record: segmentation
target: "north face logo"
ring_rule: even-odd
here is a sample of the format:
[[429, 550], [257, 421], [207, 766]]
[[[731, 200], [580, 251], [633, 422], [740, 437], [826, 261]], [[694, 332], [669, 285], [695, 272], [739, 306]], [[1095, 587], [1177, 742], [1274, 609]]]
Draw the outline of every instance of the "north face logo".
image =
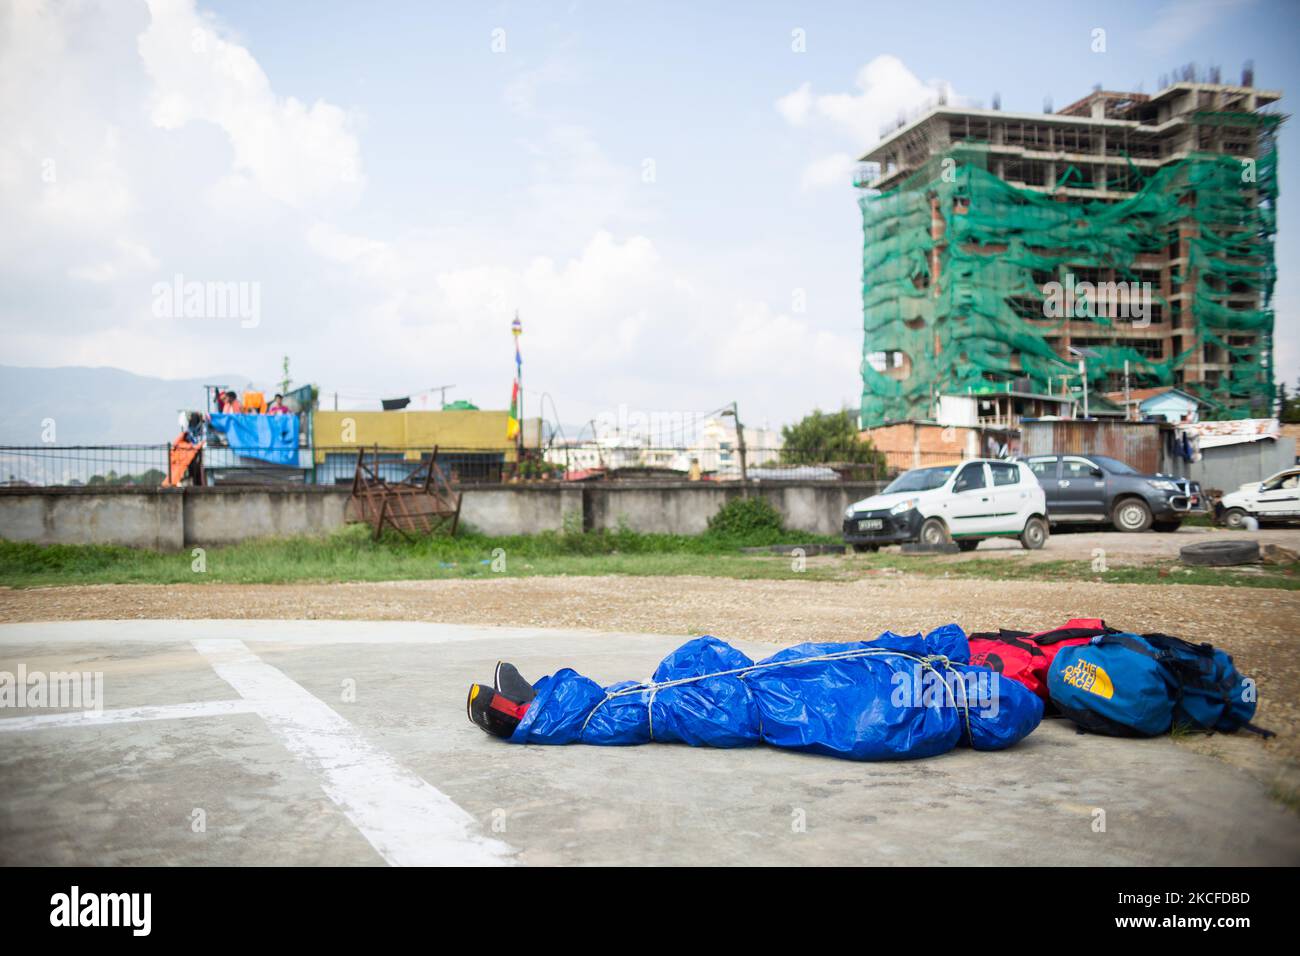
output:
[[1085, 660], [1081, 660], [1065, 668], [1062, 678], [1067, 684], [1098, 695], [1109, 700], [1113, 695], [1113, 685], [1109, 676], [1103, 668]]

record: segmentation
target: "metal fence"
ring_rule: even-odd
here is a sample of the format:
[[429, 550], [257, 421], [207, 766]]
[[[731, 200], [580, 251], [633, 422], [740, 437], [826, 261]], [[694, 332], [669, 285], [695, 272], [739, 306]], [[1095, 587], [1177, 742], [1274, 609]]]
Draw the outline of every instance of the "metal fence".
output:
[[[317, 446], [310, 481], [322, 485], [352, 485], [359, 453], [364, 453], [367, 465], [374, 467], [376, 475], [387, 481], [399, 481], [432, 458], [432, 450], [420, 452], [395, 447], [373, 446], [360, 447], [354, 444], [343, 446]], [[514, 455], [514, 448], [484, 449], [438, 447], [437, 452], [438, 466], [450, 482], [457, 484], [499, 483], [511, 475], [514, 466], [510, 460]]]
[[[710, 447], [649, 447], [625, 445], [553, 447], [527, 450], [523, 462], [515, 464], [515, 448], [437, 448], [439, 467], [454, 485], [511, 481], [610, 480], [678, 480], [733, 481], [742, 479], [739, 449]], [[158, 487], [167, 473], [169, 448], [168, 444], [0, 446], [0, 486], [123, 486]], [[205, 449], [204, 466], [208, 483], [216, 485], [288, 483], [345, 486], [352, 483], [359, 450], [386, 481], [400, 480], [430, 458], [432, 451], [354, 445], [299, 448], [296, 465], [279, 465], [236, 454], [224, 445]], [[864, 462], [843, 462], [835, 451], [802, 453], [795, 462], [778, 450], [760, 449], [747, 453], [744, 474], [750, 481], [885, 481], [910, 468], [957, 463], [966, 456], [961, 452], [880, 452]]]
[[31, 446], [0, 446], [0, 485], [9, 486], [132, 486], [155, 487], [163, 482], [168, 464], [169, 445], [157, 444], [91, 446], [87, 445], [63, 446], [51, 444]]

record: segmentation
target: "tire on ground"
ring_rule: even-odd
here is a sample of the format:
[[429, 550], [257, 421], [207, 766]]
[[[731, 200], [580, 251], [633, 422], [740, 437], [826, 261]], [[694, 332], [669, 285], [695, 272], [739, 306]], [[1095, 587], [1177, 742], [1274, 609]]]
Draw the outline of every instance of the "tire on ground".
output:
[[1049, 527], [1047, 521], [1040, 517], [1031, 517], [1027, 522], [1019, 537], [1020, 542], [1023, 548], [1031, 550], [1036, 550], [1044, 547], [1049, 536]]
[[1150, 507], [1140, 498], [1132, 498], [1121, 499], [1112, 512], [1112, 521], [1117, 530], [1124, 532], [1144, 532], [1152, 525], [1152, 515]]
[[1257, 562], [1261, 556], [1258, 541], [1211, 541], [1187, 545], [1180, 549], [1180, 559], [1183, 564], [1194, 566], [1233, 566]]

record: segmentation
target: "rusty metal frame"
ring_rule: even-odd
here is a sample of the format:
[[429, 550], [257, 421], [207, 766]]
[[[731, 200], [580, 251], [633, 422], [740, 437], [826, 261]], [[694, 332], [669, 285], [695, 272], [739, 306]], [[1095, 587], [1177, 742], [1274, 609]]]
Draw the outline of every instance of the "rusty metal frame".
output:
[[458, 529], [462, 495], [454, 490], [438, 463], [438, 446], [434, 447], [427, 461], [423, 458], [402, 480], [392, 482], [381, 477], [377, 445], [370, 463], [366, 463], [366, 449], [359, 449], [350, 498], [347, 505], [345, 520], [349, 523], [364, 523], [372, 526], [374, 539], [379, 540], [385, 527], [391, 528], [410, 541], [415, 535], [431, 535], [446, 528], [453, 537]]

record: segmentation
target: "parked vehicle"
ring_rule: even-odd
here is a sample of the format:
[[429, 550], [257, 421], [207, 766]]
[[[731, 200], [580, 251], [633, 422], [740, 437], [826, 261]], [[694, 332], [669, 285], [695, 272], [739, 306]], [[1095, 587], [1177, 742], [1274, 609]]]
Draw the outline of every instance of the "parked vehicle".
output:
[[1187, 516], [1208, 511], [1199, 484], [1180, 477], [1163, 475], [1144, 475], [1122, 461], [1103, 455], [1052, 454], [1022, 457], [1044, 488], [1050, 521], [1054, 524], [1081, 523], [1109, 523], [1122, 532], [1141, 532], [1152, 528], [1161, 532], [1175, 532]]
[[1223, 496], [1215, 506], [1215, 519], [1229, 528], [1242, 528], [1247, 515], [1262, 521], [1283, 521], [1300, 519], [1300, 467], [1291, 467], [1271, 476], [1263, 481], [1243, 484], [1238, 489]]
[[1043, 489], [1027, 465], [1016, 461], [975, 459], [955, 465], [920, 468], [903, 473], [879, 494], [851, 504], [844, 513], [843, 539], [858, 551], [876, 551], [881, 545], [918, 542], [937, 548], [954, 540], [963, 551], [973, 550], [982, 539], [997, 536], [1016, 536], [1027, 550], [1042, 548], [1050, 535]]

